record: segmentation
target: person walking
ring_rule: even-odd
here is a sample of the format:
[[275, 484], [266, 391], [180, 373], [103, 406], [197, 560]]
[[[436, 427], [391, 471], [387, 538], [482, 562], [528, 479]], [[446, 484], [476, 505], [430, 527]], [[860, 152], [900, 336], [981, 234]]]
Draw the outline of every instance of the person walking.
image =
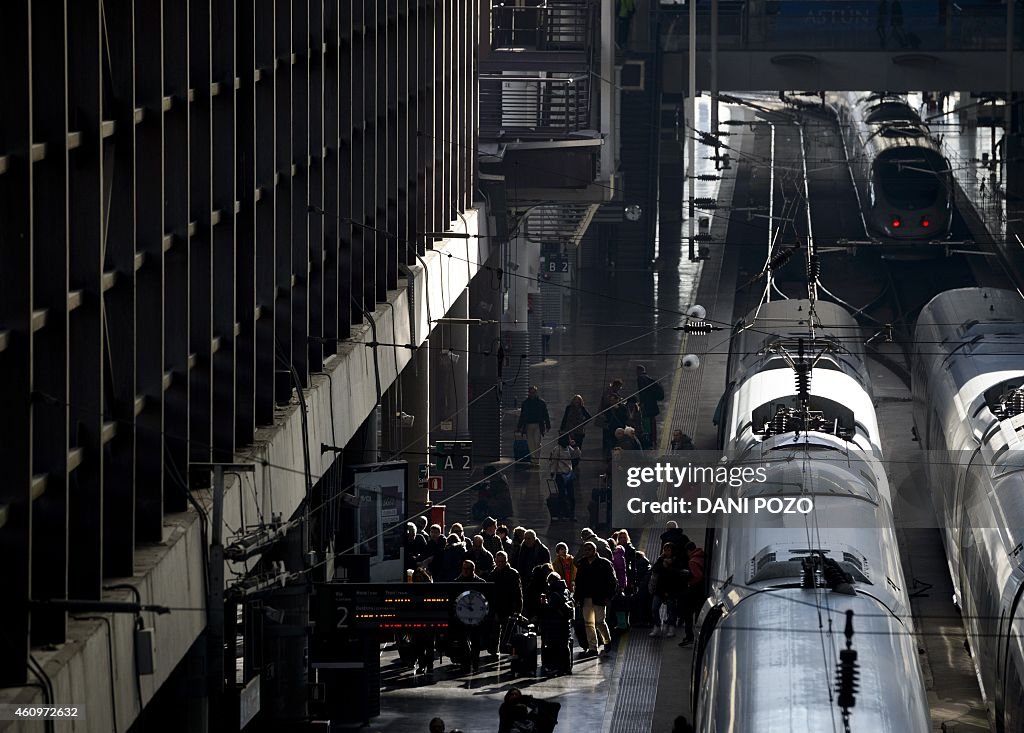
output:
[[559, 431], [562, 435], [567, 435], [574, 440], [577, 446], [582, 449], [586, 433], [585, 426], [593, 418], [585, 407], [583, 397], [577, 393], [566, 407], [560, 424]]
[[673, 430], [672, 437], [670, 443], [670, 449], [674, 451], [683, 450], [694, 450], [695, 448], [691, 437], [678, 428]]
[[483, 522], [481, 529], [481, 533], [483, 540], [483, 546], [491, 553], [492, 557], [499, 551], [504, 549], [503, 543], [497, 532], [497, 520], [491, 517], [486, 517]]
[[492, 634], [489, 648], [492, 654], [497, 653], [502, 640], [500, 636], [507, 627], [510, 619], [521, 614], [523, 607], [523, 592], [521, 579], [519, 573], [508, 564], [508, 554], [504, 551], [500, 551], [494, 555], [495, 567], [490, 575], [489, 580], [495, 587], [492, 599], [496, 621], [496, 633]]
[[598, 537], [591, 528], [586, 527], [581, 530], [580, 537], [581, 544], [576, 557], [575, 562], [578, 567], [583, 558], [584, 545], [588, 542], [594, 543], [600, 556], [604, 557], [610, 561], [612, 558], [612, 551], [610, 545], [604, 538]]
[[442, 553], [440, 565], [433, 574], [436, 580], [440, 582], [452, 582], [460, 572], [466, 557], [466, 548], [464, 543], [460, 540], [459, 535], [453, 532], [448, 537], [447, 544]]
[[531, 386], [528, 391], [528, 397], [522, 403], [517, 431], [526, 435], [529, 448], [531, 465], [537, 465], [539, 461], [539, 452], [544, 434], [551, 428], [551, 424], [546, 402], [539, 397], [539, 389], [535, 386]]
[[581, 452], [570, 435], [561, 435], [549, 456], [549, 473], [558, 490], [559, 496], [563, 498], [563, 504], [567, 513], [565, 517], [553, 517], [553, 519], [567, 519], [574, 520], [576, 511], [575, 504], [575, 489], [576, 475], [574, 463], [577, 464], [581, 457]]
[[637, 396], [641, 409], [643, 423], [642, 428], [642, 441], [647, 449], [657, 445], [657, 422], [656, 418], [660, 411], [659, 403], [665, 399], [665, 393], [661, 383], [648, 375], [645, 366], [638, 364], [636, 368], [637, 378]]
[[601, 654], [607, 654], [612, 636], [605, 620], [607, 604], [615, 592], [616, 584], [614, 569], [610, 561], [598, 555], [595, 543], [589, 541], [584, 543], [582, 557], [577, 569], [575, 599], [582, 608], [588, 643], [588, 650], [583, 653], [584, 657], [598, 656], [598, 645], [604, 645]]

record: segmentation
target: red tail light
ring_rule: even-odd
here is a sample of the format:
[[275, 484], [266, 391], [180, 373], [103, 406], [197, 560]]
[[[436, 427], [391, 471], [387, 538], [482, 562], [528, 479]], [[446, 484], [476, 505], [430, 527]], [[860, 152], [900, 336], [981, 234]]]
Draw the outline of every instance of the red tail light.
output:
[[928, 228], [930, 225], [930, 220], [925, 216], [923, 216], [920, 221], [920, 225], [925, 228]]
[[892, 228], [900, 228], [902, 224], [900, 216], [893, 216], [891, 222]]

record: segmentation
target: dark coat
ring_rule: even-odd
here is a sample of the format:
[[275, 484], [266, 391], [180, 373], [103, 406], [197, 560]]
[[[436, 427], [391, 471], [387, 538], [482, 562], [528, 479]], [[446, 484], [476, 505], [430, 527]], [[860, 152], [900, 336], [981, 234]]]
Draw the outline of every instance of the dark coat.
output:
[[585, 407], [576, 407], [570, 403], [565, 409], [560, 425], [559, 431], [564, 434], [566, 433], [577, 434], [585, 434], [585, 425], [592, 417]]
[[534, 568], [538, 565], [550, 562], [551, 558], [549, 549], [537, 539], [532, 547], [527, 547], [525, 543], [521, 545], [518, 552], [514, 563], [510, 563], [516, 568], [523, 577], [529, 577], [532, 573]]
[[495, 585], [495, 591], [493, 595], [494, 608], [496, 615], [503, 618], [521, 613], [523, 608], [523, 598], [522, 587], [519, 573], [513, 567], [507, 566], [502, 569], [494, 569], [488, 580]]
[[435, 572], [434, 577], [435, 581], [445, 582], [454, 580], [461, 573], [462, 563], [466, 556], [466, 549], [464, 544], [460, 542], [455, 544], [449, 545], [445, 548], [441, 556], [440, 573]]
[[481, 576], [486, 576], [494, 569], [494, 562], [493, 555], [485, 548], [478, 549], [472, 548], [466, 552], [466, 558], [474, 562], [476, 567], [476, 573]]
[[518, 425], [520, 432], [525, 432], [527, 424], [539, 424], [543, 433], [549, 430], [551, 426], [550, 418], [545, 401], [538, 397], [527, 397], [523, 402], [521, 408], [521, 412]]
[[502, 543], [501, 538], [496, 534], [489, 534], [485, 532], [482, 534], [484, 547], [492, 556], [498, 552], [506, 549]]
[[581, 603], [586, 599], [591, 599], [594, 604], [602, 606], [607, 605], [608, 600], [616, 594], [617, 585], [614, 570], [612, 563], [603, 557], [595, 555], [593, 560], [585, 560], [579, 564], [576, 577], [575, 596], [576, 600]]
[[659, 557], [652, 567], [654, 594], [657, 595], [674, 597], [679, 596], [686, 586], [686, 582], [689, 572], [686, 568], [686, 561], [678, 557], [673, 557], [672, 562], [667, 564], [664, 557]]
[[638, 391], [637, 398], [645, 417], [654, 417], [660, 413], [658, 402], [665, 398], [664, 390], [658, 382], [646, 374], [640, 374], [637, 379]]

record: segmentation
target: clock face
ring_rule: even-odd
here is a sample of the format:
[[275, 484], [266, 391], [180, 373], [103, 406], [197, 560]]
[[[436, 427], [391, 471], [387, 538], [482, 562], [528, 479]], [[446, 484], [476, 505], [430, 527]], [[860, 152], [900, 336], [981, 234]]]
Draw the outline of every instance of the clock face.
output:
[[634, 204], [625, 208], [624, 213], [626, 218], [630, 221], [638, 221], [642, 214], [642, 208], [638, 205]]
[[463, 623], [470, 626], [476, 626], [482, 623], [486, 617], [489, 609], [489, 604], [485, 596], [477, 590], [467, 590], [460, 594], [455, 600], [455, 610], [457, 618]]

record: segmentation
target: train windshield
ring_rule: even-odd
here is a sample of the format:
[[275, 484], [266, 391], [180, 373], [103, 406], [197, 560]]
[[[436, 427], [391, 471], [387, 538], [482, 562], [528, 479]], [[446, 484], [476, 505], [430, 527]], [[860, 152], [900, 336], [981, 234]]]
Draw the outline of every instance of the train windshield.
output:
[[924, 209], [932, 206], [945, 195], [946, 164], [944, 159], [936, 153], [922, 149], [901, 148], [884, 152], [877, 157], [875, 164], [875, 179], [879, 184], [885, 198], [893, 208], [906, 210]]

